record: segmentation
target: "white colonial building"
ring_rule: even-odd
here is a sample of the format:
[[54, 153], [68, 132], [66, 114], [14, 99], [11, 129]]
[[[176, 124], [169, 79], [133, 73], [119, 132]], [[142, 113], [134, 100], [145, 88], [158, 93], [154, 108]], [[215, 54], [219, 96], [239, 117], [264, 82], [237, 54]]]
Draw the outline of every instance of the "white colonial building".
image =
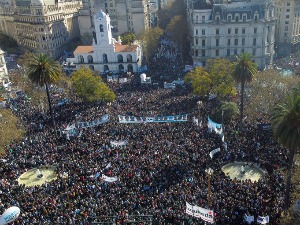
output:
[[101, 73], [108, 72], [136, 72], [141, 65], [142, 57], [142, 50], [140, 45], [122, 45], [120, 38], [117, 42], [112, 36], [110, 21], [110, 16], [101, 11], [95, 14], [94, 19], [95, 30], [93, 37], [93, 44], [89, 46], [78, 46], [74, 52], [74, 60], [76, 65], [76, 69], [80, 68], [83, 65]]
[[4, 52], [0, 49], [0, 84], [4, 83], [2, 82], [7, 82], [8, 80], [8, 73], [5, 60], [4, 56]]
[[194, 63], [200, 65], [205, 65], [206, 61], [211, 58], [231, 58], [244, 52], [250, 53], [260, 69], [262, 69], [272, 64], [274, 53], [275, 18], [274, 5], [271, 0], [186, 0], [188, 20], [190, 27], [191, 38], [192, 42], [191, 47], [191, 53]]

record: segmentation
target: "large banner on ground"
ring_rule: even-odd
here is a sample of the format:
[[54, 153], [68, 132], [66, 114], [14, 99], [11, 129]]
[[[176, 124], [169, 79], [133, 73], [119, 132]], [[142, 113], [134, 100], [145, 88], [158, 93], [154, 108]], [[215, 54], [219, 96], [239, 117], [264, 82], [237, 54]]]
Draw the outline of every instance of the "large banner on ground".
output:
[[183, 115], [169, 116], [160, 116], [148, 117], [130, 116], [126, 116], [118, 115], [119, 121], [119, 123], [139, 123], [158, 122], [187, 122], [188, 120], [188, 114], [181, 114]]
[[189, 215], [193, 216], [197, 218], [201, 218], [203, 220], [207, 222], [212, 223], [214, 222], [214, 215], [213, 210], [211, 210], [199, 207], [200, 206], [194, 206], [186, 202], [186, 213]]
[[105, 123], [109, 121], [109, 116], [110, 115], [106, 114], [104, 115], [99, 119], [87, 122], [79, 122], [76, 124], [76, 128], [80, 129], [85, 128], [87, 128], [97, 126], [101, 124]]

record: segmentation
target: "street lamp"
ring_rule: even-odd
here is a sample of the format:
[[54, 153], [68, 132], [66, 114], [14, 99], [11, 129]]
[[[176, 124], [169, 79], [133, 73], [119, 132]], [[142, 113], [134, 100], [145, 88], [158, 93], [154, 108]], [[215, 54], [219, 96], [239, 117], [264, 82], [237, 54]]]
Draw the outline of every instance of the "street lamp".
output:
[[212, 170], [214, 169], [208, 168], [204, 171], [207, 173], [208, 179], [208, 192], [207, 196], [208, 202], [208, 206], [210, 209], [211, 205], [211, 177], [214, 171]]
[[201, 109], [203, 105], [203, 102], [202, 101], [198, 101], [197, 103], [199, 110], [199, 120], [203, 119], [201, 117]]
[[68, 179], [68, 173], [64, 172], [63, 175], [63, 179], [65, 187], [65, 191], [67, 196], [68, 204], [68, 208], [70, 209], [71, 208], [70, 203], [70, 199], [68, 191], [68, 188], [66, 180]]

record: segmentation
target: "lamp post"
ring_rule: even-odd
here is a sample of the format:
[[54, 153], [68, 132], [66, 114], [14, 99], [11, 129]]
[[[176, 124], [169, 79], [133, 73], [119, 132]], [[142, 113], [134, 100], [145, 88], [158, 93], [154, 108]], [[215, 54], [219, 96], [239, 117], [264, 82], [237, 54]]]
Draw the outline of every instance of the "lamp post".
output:
[[71, 208], [70, 203], [70, 199], [69, 195], [68, 190], [67, 182], [66, 182], [68, 178], [68, 173], [64, 172], [63, 175], [63, 179], [65, 187], [65, 191], [67, 196], [68, 204], [68, 209], [70, 209]]
[[214, 169], [208, 168], [204, 171], [207, 173], [208, 179], [208, 192], [207, 196], [208, 202], [208, 206], [210, 209], [212, 205], [211, 202], [211, 177], [214, 171], [212, 170]]
[[201, 122], [202, 117], [201, 119], [201, 109], [203, 105], [203, 102], [201, 100], [197, 102], [198, 107], [199, 111], [199, 119]]

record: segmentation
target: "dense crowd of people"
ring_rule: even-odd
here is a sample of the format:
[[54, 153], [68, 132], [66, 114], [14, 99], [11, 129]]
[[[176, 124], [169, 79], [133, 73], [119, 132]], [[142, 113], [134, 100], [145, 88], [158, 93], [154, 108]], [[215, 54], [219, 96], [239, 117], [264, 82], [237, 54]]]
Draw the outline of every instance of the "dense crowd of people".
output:
[[[186, 87], [179, 90], [156, 89], [136, 87], [136, 91], [126, 91], [127, 85], [117, 90], [118, 100], [110, 105], [102, 104], [71, 103], [55, 108], [57, 126], [62, 128], [69, 124], [81, 121], [91, 121], [105, 114], [110, 114], [110, 121], [96, 127], [83, 129], [81, 136], [68, 140], [64, 138], [56, 139], [48, 117], [37, 112], [26, 116], [29, 113], [24, 101], [13, 102], [17, 114], [23, 118], [25, 123], [30, 125], [25, 139], [20, 143], [13, 143], [7, 148], [8, 153], [4, 161], [0, 162], [1, 211], [13, 205], [17, 206], [22, 210], [20, 218], [14, 224], [88, 224], [105, 216], [115, 216], [120, 223], [124, 222], [129, 215], [153, 215], [153, 224], [180, 224], [184, 221], [190, 224], [202, 224], [201, 220], [192, 218], [185, 213], [185, 201], [209, 209], [207, 199], [207, 177], [204, 169], [211, 167], [215, 170], [211, 181], [213, 197], [211, 209], [214, 209], [216, 224], [242, 224], [244, 212], [253, 215], [270, 215], [271, 224], [276, 224], [282, 210], [283, 180], [277, 169], [285, 168], [286, 154], [271, 138], [266, 139], [264, 134], [260, 140], [257, 129], [249, 123], [245, 132], [237, 133], [235, 123], [229, 124], [226, 129], [227, 152], [223, 147], [220, 136], [209, 132], [205, 126], [199, 127], [191, 122], [169, 123], [121, 124], [117, 122], [117, 115], [138, 115], [142, 116], [159, 115], [175, 115], [188, 112], [190, 116], [198, 116], [197, 100]], [[268, 171], [263, 180], [257, 182], [232, 180], [219, 168], [226, 163], [236, 161], [252, 161]], [[53, 165], [57, 167], [58, 179], [40, 186], [28, 187], [18, 185], [17, 178], [26, 170], [44, 165]], [[209, 156], [209, 152], [219, 146], [223, 149], [212, 160]], [[110, 143], [114, 141], [127, 140], [127, 145], [113, 147]], [[104, 182], [102, 175], [119, 178], [116, 182]], [[63, 179], [63, 173], [69, 174], [66, 184]], [[34, 123], [43, 126], [32, 126], [33, 122], [32, 118], [35, 118]], [[71, 204], [67, 205], [69, 197]]]
[[[117, 96], [117, 100], [111, 104], [70, 101], [62, 106], [57, 106], [54, 100], [54, 112], [57, 129], [62, 131], [70, 124], [92, 121], [105, 114], [109, 114], [109, 121], [98, 126], [82, 129], [73, 137], [66, 139], [63, 135], [56, 137], [49, 115], [29, 107], [28, 102], [21, 97], [10, 102], [10, 106], [26, 127], [26, 137], [19, 143], [13, 143], [7, 147], [7, 154], [0, 162], [0, 213], [11, 206], [18, 206], [21, 210], [21, 216], [13, 223], [22, 225], [43, 224], [91, 224], [96, 221], [100, 223], [128, 224], [135, 217], [142, 224], [150, 224], [144, 221], [151, 219], [152, 224], [205, 224], [201, 219], [192, 217], [186, 214], [186, 202], [208, 209], [214, 209], [216, 225], [237, 225], [246, 224], [243, 218], [245, 214], [256, 216], [269, 216], [271, 225], [276, 225], [282, 212], [284, 188], [283, 179], [279, 169], [286, 170], [287, 152], [275, 142], [271, 135], [257, 129], [255, 124], [245, 122], [245, 129], [239, 132], [235, 120], [226, 125], [225, 134], [226, 148], [219, 134], [208, 132], [206, 124], [208, 112], [203, 104], [199, 116], [198, 98], [193, 95], [189, 87], [179, 87], [175, 89], [166, 89], [149, 85], [140, 85], [138, 75], [129, 82], [121, 85], [110, 84]], [[257, 164], [266, 172], [262, 179], [257, 182], [232, 179], [220, 169], [223, 165], [237, 161], [243, 161]], [[39, 186], [26, 187], [17, 183], [20, 175], [32, 168], [51, 165], [56, 167], [57, 179]], [[158, 123], [120, 124], [117, 115], [137, 116], [178, 115], [188, 113], [189, 121], [174, 123]], [[212, 204], [208, 203], [208, 179], [205, 169], [211, 168], [215, 171], [211, 177]], [[210, 151], [219, 147], [222, 149], [213, 158], [209, 157]], [[203, 121], [200, 126], [192, 122], [193, 116]], [[104, 177], [118, 177], [114, 182], [106, 182]], [[118, 146], [111, 142], [127, 143]]]

